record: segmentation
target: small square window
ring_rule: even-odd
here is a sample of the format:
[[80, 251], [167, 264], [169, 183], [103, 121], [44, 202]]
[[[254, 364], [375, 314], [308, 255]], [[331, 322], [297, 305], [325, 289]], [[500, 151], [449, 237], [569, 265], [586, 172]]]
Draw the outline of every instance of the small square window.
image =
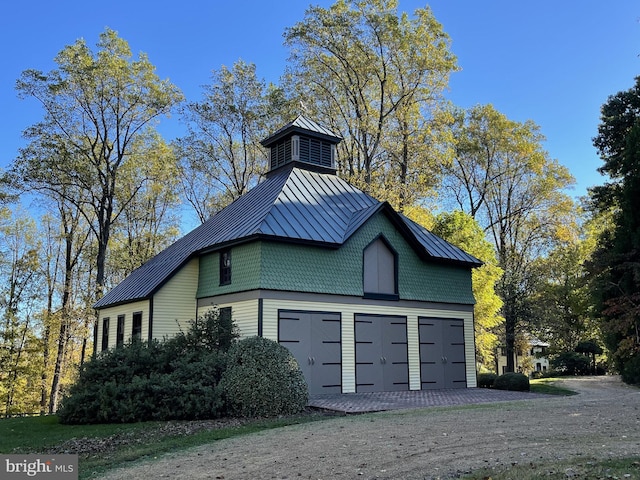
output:
[[227, 285], [231, 284], [231, 250], [224, 250], [220, 252], [220, 268], [219, 285]]

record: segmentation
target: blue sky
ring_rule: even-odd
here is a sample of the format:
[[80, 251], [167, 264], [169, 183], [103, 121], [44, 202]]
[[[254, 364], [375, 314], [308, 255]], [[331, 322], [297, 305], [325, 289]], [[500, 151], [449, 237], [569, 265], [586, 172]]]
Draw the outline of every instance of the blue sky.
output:
[[[428, 4], [452, 40], [452, 49], [462, 70], [452, 76], [448, 98], [461, 108], [490, 103], [509, 118], [518, 121], [533, 120], [547, 138], [544, 147], [551, 156], [570, 169], [578, 182], [570, 195], [584, 196], [587, 187], [604, 182], [596, 170], [601, 164], [591, 140], [596, 135], [600, 108], [608, 96], [630, 88], [640, 71], [640, 3], [636, 0], [538, 0], [534, 1], [492, 0], [434, 0], [428, 3], [411, 0], [399, 0], [399, 10], [411, 12]], [[107, 25], [129, 43], [134, 53], [145, 52], [161, 77], [171, 79], [191, 101], [201, 98], [202, 85], [209, 83], [211, 71], [225, 65], [230, 66], [239, 58], [256, 64], [258, 76], [275, 83], [284, 70], [288, 53], [282, 43], [284, 29], [303, 19], [309, 0], [238, 0], [130, 1], [91, 2], [72, 0], [33, 0], [29, 2], [5, 2], [0, 20], [0, 43], [3, 47], [0, 83], [0, 167], [4, 167], [14, 158], [23, 142], [20, 132], [43, 117], [43, 113], [35, 100], [19, 100], [13, 87], [22, 71], [30, 68], [48, 71], [54, 68], [53, 58], [65, 46], [83, 37], [92, 48]], [[182, 132], [178, 117], [162, 121], [160, 131], [169, 140]], [[328, 7], [333, 1], [320, 0], [312, 3]]]

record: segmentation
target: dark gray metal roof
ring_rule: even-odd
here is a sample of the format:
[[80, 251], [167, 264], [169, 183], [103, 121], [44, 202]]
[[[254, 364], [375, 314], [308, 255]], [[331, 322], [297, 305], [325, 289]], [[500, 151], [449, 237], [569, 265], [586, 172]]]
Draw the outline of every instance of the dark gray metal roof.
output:
[[290, 134], [297, 133], [303, 133], [309, 136], [319, 137], [332, 143], [338, 143], [343, 139], [331, 131], [327, 128], [300, 114], [297, 118], [285, 125], [269, 136], [261, 141], [261, 143], [265, 148], [282, 138]]
[[335, 175], [301, 169], [292, 164], [290, 168], [280, 170], [195, 229], [158, 254], [133, 272], [93, 306], [99, 308], [149, 298], [182, 266], [190, 259], [204, 252], [222, 248], [227, 245], [259, 238], [268, 238], [319, 244], [338, 248], [370, 218], [379, 211], [384, 211], [391, 218], [424, 257], [464, 264], [468, 266], [479, 266], [481, 261], [432, 234], [407, 218], [398, 214], [386, 203], [381, 202], [354, 187]]
[[400, 215], [403, 221], [409, 228], [415, 236], [419, 243], [423, 245], [430, 257], [442, 260], [455, 262], [475, 267], [481, 266], [483, 262], [427, 230], [427, 229], [406, 217], [404, 215]]

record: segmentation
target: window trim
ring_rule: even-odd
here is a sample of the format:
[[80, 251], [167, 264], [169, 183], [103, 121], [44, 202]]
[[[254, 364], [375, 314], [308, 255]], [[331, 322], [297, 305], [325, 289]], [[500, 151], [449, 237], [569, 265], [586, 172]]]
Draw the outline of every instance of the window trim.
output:
[[[219, 286], [230, 285], [232, 282], [232, 258], [231, 249], [220, 250], [219, 257]], [[225, 258], [226, 260], [226, 266], [225, 263]]]
[[142, 340], [142, 320], [143, 314], [142, 310], [137, 312], [133, 312], [132, 317], [132, 332], [131, 337], [132, 341], [135, 340]]
[[110, 317], [104, 317], [102, 320], [102, 339], [101, 343], [102, 351], [104, 351], [108, 349], [109, 345], [108, 346], [109, 340], [109, 327]]
[[117, 316], [117, 326], [116, 343], [116, 347], [121, 347], [124, 343], [125, 320], [126, 316], [122, 314]]

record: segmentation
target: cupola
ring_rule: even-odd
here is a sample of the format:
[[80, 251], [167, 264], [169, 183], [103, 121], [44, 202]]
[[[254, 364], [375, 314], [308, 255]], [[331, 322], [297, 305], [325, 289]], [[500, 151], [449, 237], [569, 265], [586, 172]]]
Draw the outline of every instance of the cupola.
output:
[[335, 160], [336, 152], [335, 146], [343, 139], [326, 128], [301, 115], [293, 121], [284, 126], [260, 142], [264, 147], [269, 148], [269, 173], [291, 163], [295, 163], [299, 167], [322, 172], [336, 174]]

